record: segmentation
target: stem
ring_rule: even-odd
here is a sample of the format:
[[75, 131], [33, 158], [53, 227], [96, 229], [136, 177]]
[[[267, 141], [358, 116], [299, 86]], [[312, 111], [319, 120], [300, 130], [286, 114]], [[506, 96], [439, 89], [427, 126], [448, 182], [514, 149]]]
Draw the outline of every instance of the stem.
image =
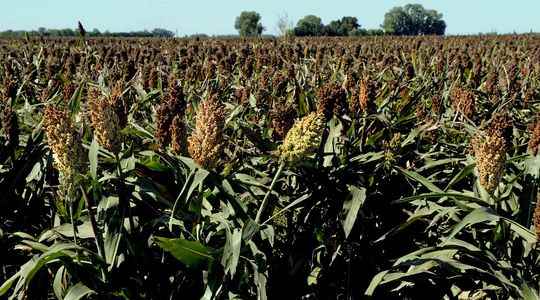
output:
[[69, 210], [70, 220], [72, 225], [73, 231], [73, 236], [74, 242], [77, 246], [77, 227], [74, 221], [73, 212], [73, 205], [72, 201], [69, 201], [68, 206], [69, 206]]
[[93, 204], [90, 199], [89, 199], [82, 186], [80, 186], [80, 189], [87, 206], [89, 218], [91, 223], [92, 229], [95, 237], [98, 253], [103, 259], [105, 259], [104, 254], [105, 253], [104, 248], [104, 244], [101, 233], [99, 230], [96, 219], [95, 215], [92, 209], [93, 208]]
[[125, 197], [124, 174], [121, 167], [121, 162], [118, 153], [115, 153], [116, 164], [117, 166], [117, 170], [119, 178], [118, 188], [117, 189], [119, 198], [119, 202], [121, 206], [122, 210], [121, 217], [122, 225], [122, 229], [123, 227], [124, 217], [128, 214], [129, 223], [131, 233], [134, 229], [134, 223], [133, 216], [131, 210], [131, 206], [128, 197]]
[[[87, 195], [82, 186], [80, 186], [80, 190], [86, 203], [87, 208], [89, 217], [94, 235], [96, 243], [98, 254], [105, 262], [106, 260], [104, 248], [104, 244], [101, 233], [98, 227], [95, 215], [92, 209], [93, 205]], [[104, 269], [101, 269], [102, 277], [103, 281], [106, 281], [106, 275]]]
[[274, 186], [282, 172], [284, 168], [285, 164], [281, 162], [277, 171], [265, 196], [258, 211], [255, 219], [255, 223], [259, 223], [263, 212], [266, 207], [267, 206], [269, 197], [272, 192]]
[[177, 197], [173, 206], [169, 220], [169, 231], [173, 232], [172, 231], [172, 223], [174, 218], [175, 212], [176, 214], [177, 205], [179, 201], [184, 193], [188, 185], [188, 184], [195, 173], [196, 169], [192, 170], [191, 171], [186, 179], [186, 180], [182, 188], [182, 189]]

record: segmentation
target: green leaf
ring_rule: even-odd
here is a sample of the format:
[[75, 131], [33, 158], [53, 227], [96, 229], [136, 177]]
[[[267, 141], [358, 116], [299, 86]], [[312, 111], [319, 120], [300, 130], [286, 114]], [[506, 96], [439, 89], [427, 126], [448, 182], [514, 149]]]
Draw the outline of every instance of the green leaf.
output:
[[266, 224], [267, 223], [276, 217], [289, 210], [297, 205], [301, 203], [310, 197], [311, 197], [311, 194], [305, 194], [292, 202], [276, 213], [271, 216], [270, 218], [263, 222], [263, 224]]
[[451, 239], [464, 228], [467, 226], [488, 221], [498, 221], [500, 217], [494, 215], [488, 212], [488, 208], [479, 208], [473, 211], [466, 216], [461, 222], [454, 226], [454, 228], [451, 233], [447, 238], [447, 241]]
[[418, 182], [430, 190], [430, 191], [438, 193], [442, 193], [443, 191], [432, 183], [426, 178], [417, 173], [416, 172], [407, 170], [400, 167], [396, 168], [401, 172], [407, 177]]
[[400, 204], [422, 199], [440, 199], [445, 197], [468, 201], [479, 204], [485, 205], [486, 203], [485, 201], [479, 198], [465, 194], [461, 193], [453, 192], [440, 192], [436, 193], [429, 193], [421, 194], [413, 196], [401, 198], [392, 202], [394, 204]]
[[370, 297], [373, 296], [375, 290], [381, 283], [386, 275], [389, 271], [390, 270], [386, 270], [379, 273], [374, 276], [365, 292], [365, 295]]
[[524, 161], [526, 169], [526, 174], [528, 174], [532, 176], [537, 179], [539, 179], [540, 177], [540, 154], [535, 156], [531, 156]]
[[445, 189], [445, 191], [449, 190], [453, 185], [459, 182], [473, 172], [476, 164], [469, 164], [460, 170], [460, 172], [453, 177], [448, 184]]
[[235, 229], [232, 234], [227, 231], [227, 239], [226, 244], [224, 248], [221, 263], [225, 269], [225, 273], [229, 273], [232, 277], [235, 274], [239, 259], [242, 239], [242, 233], [240, 229]]
[[206, 170], [202, 169], [198, 169], [195, 174], [194, 177], [193, 181], [187, 193], [185, 198], [187, 203], [188, 200], [189, 202], [189, 199], [195, 188], [196, 188], [203, 183], [204, 179], [209, 175], [209, 172]]
[[187, 266], [195, 268], [205, 265], [209, 262], [214, 260], [209, 249], [197, 241], [190, 241], [183, 239], [170, 239], [162, 237], [156, 237], [158, 245], [163, 249], [168, 252], [172, 255], [178, 260]]
[[526, 284], [523, 284], [521, 287], [521, 291], [523, 295], [523, 299], [526, 300], [540, 300], [540, 297], [535, 289], [530, 286]]
[[6, 294], [9, 290], [13, 284], [20, 276], [20, 271], [14, 275], [3, 283], [0, 287], [0, 296], [2, 296]]
[[57, 271], [54, 278], [53, 285], [53, 291], [58, 299], [63, 299], [64, 297], [65, 288], [62, 281], [64, 276], [65, 268], [64, 266], [61, 266]]
[[535, 233], [529, 230], [520, 224], [512, 220], [495, 214], [492, 210], [488, 208], [483, 207], [475, 210], [468, 214], [461, 222], [456, 225], [447, 239], [447, 241], [451, 239], [464, 228], [470, 225], [491, 221], [495, 222], [501, 220], [509, 224], [512, 231], [526, 241], [530, 243], [536, 243], [537, 239]]
[[352, 197], [350, 200], [345, 202], [343, 208], [346, 213], [346, 217], [343, 223], [343, 228], [345, 233], [345, 237], [348, 237], [353, 227], [357, 217], [358, 211], [365, 201], [366, 197], [366, 188], [359, 188], [355, 186], [349, 185], [348, 187]]
[[70, 288], [66, 294], [64, 300], [77, 300], [81, 299], [90, 295], [96, 294], [96, 292], [92, 290], [80, 282]]
[[328, 167], [332, 165], [332, 161], [334, 156], [339, 156], [341, 151], [342, 146], [339, 144], [339, 140], [342, 134], [343, 126], [341, 122], [336, 118], [332, 118], [328, 123], [328, 127], [329, 129], [327, 138], [324, 147], [324, 154], [334, 154], [332, 155], [325, 155], [323, 165], [324, 167]]
[[243, 235], [242, 233], [243, 238], [246, 242], [250, 240], [259, 230], [259, 224], [257, 224], [254, 220], [250, 219], [245, 223], [245, 224], [243, 228]]
[[99, 145], [96, 138], [94, 137], [91, 144], [89, 149], [89, 153], [90, 173], [93, 179], [97, 179], [98, 156]]
[[318, 279], [321, 269], [320, 267], [315, 267], [308, 276], [307, 281], [308, 286], [311, 286], [317, 284]]

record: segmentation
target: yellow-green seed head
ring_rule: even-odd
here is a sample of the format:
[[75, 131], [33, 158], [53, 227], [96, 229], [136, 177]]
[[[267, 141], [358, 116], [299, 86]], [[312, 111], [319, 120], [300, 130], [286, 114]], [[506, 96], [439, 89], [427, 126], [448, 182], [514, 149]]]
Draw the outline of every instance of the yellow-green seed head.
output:
[[321, 137], [324, 129], [324, 115], [314, 112], [306, 116], [296, 122], [287, 134], [283, 143], [278, 149], [281, 162], [282, 161], [291, 164], [295, 163], [309, 155], [317, 151], [321, 141]]

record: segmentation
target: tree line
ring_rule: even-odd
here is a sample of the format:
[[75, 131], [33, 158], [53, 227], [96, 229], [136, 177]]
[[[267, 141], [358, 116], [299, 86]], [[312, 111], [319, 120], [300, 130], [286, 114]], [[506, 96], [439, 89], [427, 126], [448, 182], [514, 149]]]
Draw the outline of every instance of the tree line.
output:
[[[441, 13], [431, 9], [425, 9], [421, 4], [408, 4], [401, 7], [395, 7], [386, 13], [380, 29], [365, 29], [361, 27], [357, 18], [352, 16], [345, 16], [338, 20], [334, 20], [327, 24], [323, 24], [322, 19], [315, 15], [308, 15], [300, 19], [294, 26], [287, 16], [280, 17], [277, 25], [280, 35], [285, 36], [364, 36], [387, 35], [444, 35], [446, 24]], [[243, 11], [235, 20], [234, 26], [240, 36], [246, 37], [253, 36], [261, 36], [265, 29], [261, 22], [261, 15], [254, 11]], [[87, 37], [176, 37], [175, 33], [166, 29], [157, 28], [150, 30], [123, 32], [114, 32], [106, 31], [102, 32], [96, 29], [84, 33]], [[26, 36], [61, 37], [72, 37], [80, 35], [80, 29], [48, 29], [43, 27], [36, 30], [27, 31], [21, 30], [17, 31], [9, 30], [0, 32], [0, 37], [22, 37]], [[204, 33], [196, 36], [206, 36]]]
[[[355, 16], [345, 16], [338, 20], [334, 20], [327, 24], [323, 24], [322, 19], [315, 15], [308, 15], [300, 19], [293, 27], [287, 16], [282, 16], [278, 21], [277, 27], [281, 35], [288, 36], [353, 36], [376, 35], [441, 35], [445, 34], [446, 24], [441, 13], [431, 9], [425, 9], [421, 4], [408, 4], [404, 6], [393, 8], [385, 14], [383, 23], [380, 29], [363, 29]], [[260, 14], [254, 11], [244, 11], [235, 19], [235, 29], [239, 31], [240, 36], [260, 36], [265, 29], [261, 22], [261, 18]]]
[[[48, 29], [42, 27], [36, 30], [32, 30], [28, 31], [24, 30], [8, 30], [0, 32], [0, 37], [23, 37], [27, 36], [34, 37], [38, 36], [45, 37], [72, 37], [79, 36], [81, 33], [80, 28], [76, 29], [67, 28], [65, 29]], [[89, 37], [174, 37], [175, 33], [169, 30], [160, 28], [156, 28], [152, 30], [148, 30], [124, 32], [114, 32], [106, 31], [102, 32], [98, 29], [94, 29], [91, 31], [85, 31], [85, 35]]]

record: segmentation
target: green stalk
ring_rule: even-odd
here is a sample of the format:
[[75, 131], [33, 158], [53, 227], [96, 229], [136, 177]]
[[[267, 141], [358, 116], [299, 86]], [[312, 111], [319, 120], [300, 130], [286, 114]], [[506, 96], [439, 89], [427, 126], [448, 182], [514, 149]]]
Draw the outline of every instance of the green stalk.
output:
[[[96, 219], [95, 215], [92, 209], [93, 205], [91, 201], [88, 197], [82, 186], [80, 186], [80, 190], [86, 203], [87, 208], [89, 217], [94, 235], [96, 243], [98, 254], [105, 262], [106, 260], [104, 248], [104, 243], [102, 238], [102, 234], [99, 230]], [[101, 271], [102, 273], [102, 279], [106, 282], [106, 276], [103, 267]]]
[[78, 245], [77, 236], [77, 227], [74, 221], [73, 212], [73, 202], [71, 201], [70, 200], [68, 204], [69, 208], [70, 222], [71, 222], [73, 230], [73, 236], [74, 242], [77, 246]]
[[121, 213], [122, 229], [123, 227], [123, 221], [126, 215], [128, 215], [129, 222], [130, 226], [130, 231], [134, 231], [134, 223], [133, 216], [131, 212], [131, 207], [129, 201], [129, 197], [126, 197], [125, 192], [124, 179], [124, 174], [121, 167], [121, 162], [118, 153], [115, 153], [116, 164], [118, 173], [119, 179], [117, 190], [122, 211]]
[[284, 162], [281, 162], [268, 190], [260, 206], [255, 219], [255, 223], [259, 223], [263, 212], [268, 204], [268, 200], [271, 193], [276, 183], [284, 168], [285, 164]]
[[104, 259], [105, 259], [104, 252], [105, 254], [104, 247], [104, 243], [102, 237], [102, 235], [97, 224], [96, 217], [92, 209], [93, 208], [93, 204], [90, 199], [89, 199], [82, 186], [80, 186], [80, 189], [86, 204], [91, 225], [94, 235], [96, 242], [97, 250], [99, 255]]

